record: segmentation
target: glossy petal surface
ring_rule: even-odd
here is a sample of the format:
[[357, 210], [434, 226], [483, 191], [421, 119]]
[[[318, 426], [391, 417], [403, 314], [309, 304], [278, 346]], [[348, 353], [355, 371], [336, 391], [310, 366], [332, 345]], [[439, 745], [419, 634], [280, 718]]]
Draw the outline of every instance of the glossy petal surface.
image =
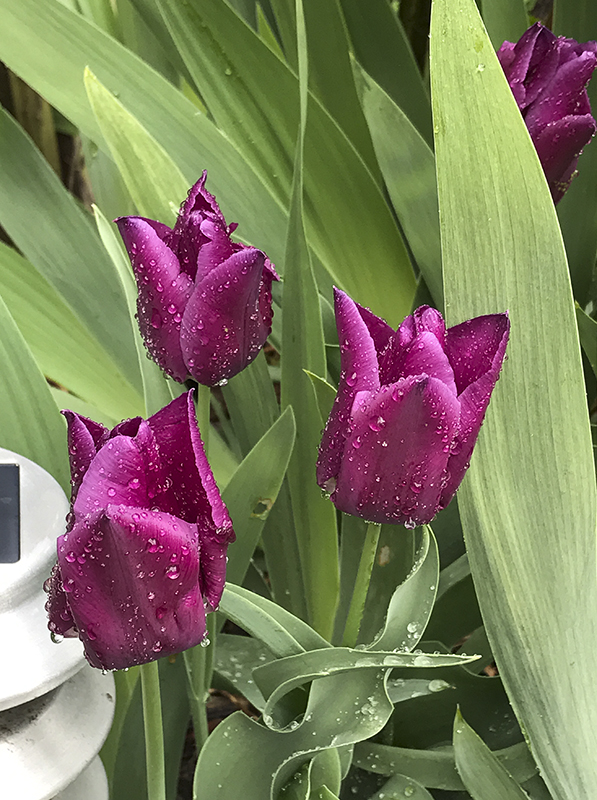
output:
[[359, 404], [352, 412], [353, 428], [348, 438], [333, 500], [338, 508], [374, 522], [396, 522], [412, 526], [430, 521], [437, 512], [451, 445], [458, 429], [461, 408], [455, 394], [438, 379], [424, 376], [402, 379], [375, 392], [359, 394]]
[[156, 221], [138, 217], [122, 217], [116, 221], [126, 246], [136, 276], [138, 289], [138, 323], [149, 353], [162, 369], [180, 383], [190, 377], [205, 385], [219, 385], [239, 372], [254, 359], [271, 331], [272, 315], [271, 282], [280, 278], [263, 252], [231, 240], [236, 224], [227, 225], [215, 198], [205, 189], [206, 171], [192, 188], [181, 207], [174, 230]]
[[72, 612], [89, 661], [94, 666], [106, 669], [119, 669], [183, 650], [198, 643], [205, 634], [205, 619], [198, 579], [199, 558], [196, 527], [165, 513], [132, 507], [108, 506], [98, 525], [90, 527], [83, 523], [77, 524], [69, 536], [67, 552], [59, 554], [59, 565]]
[[109, 431], [102, 425], [67, 409], [63, 413], [67, 421], [67, 430], [71, 477], [71, 487], [73, 499], [75, 498], [84, 475], [101, 445], [107, 439]]

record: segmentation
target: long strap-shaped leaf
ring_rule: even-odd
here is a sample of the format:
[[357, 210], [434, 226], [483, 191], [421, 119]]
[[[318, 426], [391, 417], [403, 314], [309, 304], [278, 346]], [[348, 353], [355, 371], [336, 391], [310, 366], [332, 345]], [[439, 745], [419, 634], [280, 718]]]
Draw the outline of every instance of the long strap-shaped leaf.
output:
[[597, 598], [595, 531], [596, 509], [595, 478], [577, 332], [565, 254], [555, 212], [535, 151], [472, 0], [436, 0], [432, 17], [431, 68], [446, 307], [449, 325], [479, 314], [509, 310], [512, 326], [509, 357], [489, 408], [470, 471], [459, 494], [459, 505], [473, 574], [489, 638], [507, 691], [554, 799], [592, 797], [597, 780], [597, 707], [595, 703], [594, 651]]

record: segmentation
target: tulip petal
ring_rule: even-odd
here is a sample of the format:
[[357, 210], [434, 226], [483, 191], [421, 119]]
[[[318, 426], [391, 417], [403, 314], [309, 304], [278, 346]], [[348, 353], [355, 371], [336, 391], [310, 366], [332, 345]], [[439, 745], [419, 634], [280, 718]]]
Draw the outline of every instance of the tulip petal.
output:
[[439, 378], [456, 396], [456, 388], [453, 371], [443, 346], [434, 333], [425, 330], [416, 335], [414, 339], [407, 349], [399, 352], [393, 363], [387, 367], [384, 377], [384, 384], [394, 383], [400, 378], [425, 374], [430, 377]]
[[181, 270], [178, 258], [162, 240], [154, 228], [147, 220], [137, 217], [122, 217], [116, 221], [128, 252], [137, 282], [138, 290], [138, 322], [146, 346], [151, 356], [165, 372], [181, 382], [187, 378], [187, 372], [180, 346], [180, 325], [184, 309], [193, 288], [192, 280]]
[[413, 527], [430, 521], [437, 512], [451, 445], [458, 429], [460, 405], [454, 393], [438, 379], [425, 376], [411, 376], [372, 392], [359, 394], [352, 413], [353, 428], [347, 438], [336, 489], [331, 499], [340, 510], [363, 517], [369, 521], [401, 523]]
[[67, 597], [62, 584], [62, 579], [58, 563], [53, 566], [50, 576], [44, 583], [44, 589], [48, 595], [48, 597], [45, 607], [49, 617], [48, 628], [55, 636], [61, 636], [71, 638], [78, 637], [78, 632], [67, 601]]
[[448, 329], [446, 340], [446, 353], [453, 369], [458, 395], [460, 396], [465, 389], [483, 376], [495, 370], [496, 358], [499, 362], [494, 383], [500, 370], [509, 336], [510, 324], [508, 314], [492, 314], [474, 318]]
[[205, 453], [197, 424], [191, 391], [186, 396], [182, 395], [148, 420], [158, 445], [163, 472], [170, 487], [160, 496], [160, 505], [167, 503], [176, 510], [176, 515], [188, 521], [197, 523], [200, 546], [202, 557], [200, 567], [200, 586], [205, 600], [213, 608], [217, 607], [225, 584], [225, 557], [227, 546], [235, 537], [231, 521], [218, 489]]
[[[370, 330], [375, 330], [375, 336], [383, 338], [384, 328], [375, 321], [386, 324], [370, 312], [359, 306], [344, 291], [334, 288], [336, 323], [340, 345], [341, 365], [342, 370], [337, 394], [322, 436], [317, 463], [317, 484], [326, 491], [332, 492], [339, 472], [345, 445], [352, 406], [356, 393], [360, 391], [377, 391], [380, 386], [378, 356], [374, 337]], [[387, 326], [392, 336], [393, 331]]]
[[[506, 314], [499, 314], [476, 318], [453, 328], [448, 331], [448, 338], [455, 332], [452, 340], [453, 352], [461, 352], [457, 382], [461, 379], [461, 385], [468, 381], [467, 385], [460, 394], [461, 414], [459, 429], [453, 445], [448, 465], [448, 474], [446, 483], [442, 491], [440, 508], [447, 506], [460, 484], [469, 465], [470, 459], [494, 388], [501, 370], [509, 337], [510, 323]], [[474, 335], [475, 347], [470, 345]]]
[[555, 122], [547, 124], [534, 139], [535, 146], [556, 204], [564, 195], [574, 175], [579, 156], [583, 148], [592, 138], [597, 128], [595, 121], [590, 113], [580, 116], [568, 116]]
[[184, 650], [199, 643], [205, 634], [205, 614], [198, 581], [199, 561], [196, 526], [162, 512], [119, 506], [109, 506], [94, 527], [78, 522], [69, 536], [70, 554], [59, 556], [60, 569], [72, 612], [88, 659], [93, 666], [109, 669], [121, 669]]
[[260, 308], [260, 293], [271, 288], [271, 273], [265, 270], [265, 256], [262, 251], [251, 248], [243, 248], [213, 269], [196, 287], [189, 300], [183, 315], [180, 336], [183, 357], [189, 373], [201, 384], [213, 386], [237, 374], [257, 356], [271, 330], [271, 317], [263, 318]]
[[85, 516], [105, 507], [110, 503], [149, 507], [146, 465], [143, 455], [135, 441], [127, 436], [116, 436], [105, 444], [97, 454], [83, 478], [73, 508], [75, 515]]
[[592, 52], [586, 51], [575, 59], [560, 66], [549, 86], [543, 90], [540, 97], [527, 110], [525, 114], [525, 122], [533, 141], [544, 126], [570, 115], [585, 115], [590, 113], [590, 106], [585, 87], [595, 68], [597, 61], [596, 55]]
[[108, 439], [109, 431], [104, 426], [69, 410], [62, 411], [67, 421], [67, 431], [71, 476], [71, 504], [75, 500], [79, 487], [84, 475], [100, 447]]

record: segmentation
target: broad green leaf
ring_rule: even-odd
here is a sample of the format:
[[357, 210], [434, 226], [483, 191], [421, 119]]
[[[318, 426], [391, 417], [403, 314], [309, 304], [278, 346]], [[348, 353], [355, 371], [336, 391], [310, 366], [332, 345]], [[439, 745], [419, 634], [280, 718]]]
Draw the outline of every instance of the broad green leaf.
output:
[[[452, 667], [475, 659], [475, 656], [458, 656], [450, 654], [419, 654], [390, 651], [367, 651], [337, 647], [311, 651], [278, 659], [257, 667], [253, 674], [258, 687], [267, 701], [265, 714], [273, 715], [275, 706], [289, 691], [319, 678], [353, 671], [391, 669], [399, 667], [405, 669]], [[372, 708], [362, 712], [373, 714], [382, 709], [376, 709], [377, 703], [372, 703]]]
[[494, 48], [496, 52], [505, 40], [516, 42], [529, 26], [529, 21], [525, 6], [525, 0], [490, 0], [482, 3], [482, 12], [484, 23]]
[[0, 296], [0, 396], [2, 400], [2, 412], [0, 416], [0, 446], [29, 458], [49, 472], [69, 496], [70, 482], [65, 423], [55, 404], [44, 376], [40, 372], [31, 352]]
[[228, 563], [226, 571], [227, 580], [233, 583], [242, 584], [251, 558], [261, 535], [265, 521], [278, 496], [294, 444], [295, 436], [295, 426], [292, 408], [287, 408], [246, 457], [235, 472], [222, 495], [232, 519], [237, 540], [228, 548]]
[[311, 688], [305, 716], [295, 729], [283, 733], [269, 729], [240, 713], [234, 714], [219, 724], [209, 738], [200, 755], [196, 770], [194, 787], [196, 800], [210, 800], [215, 796], [220, 800], [238, 800], [238, 775], [243, 775], [243, 795], [246, 800], [277, 800], [278, 792], [288, 781], [315, 753], [334, 747], [353, 744], [376, 734], [387, 721], [392, 708], [384, 688], [384, 673], [373, 670], [361, 670], [315, 680]]
[[433, 607], [436, 594], [439, 575], [439, 561], [437, 545], [430, 527], [424, 526], [422, 543], [414, 564], [406, 580], [394, 592], [390, 600], [384, 626], [374, 641], [366, 647], [368, 653], [380, 650], [413, 650], [422, 637]]
[[[577, 168], [578, 172], [566, 194], [557, 207], [558, 214], [565, 243], [575, 298], [584, 307], [588, 302], [597, 251], [597, 147], [590, 143], [585, 148], [579, 160]], [[554, 3], [553, 32], [583, 42], [597, 39], [597, 5], [590, 0], [558, 0]], [[587, 88], [592, 109], [597, 108], [597, 81], [592, 78]]]
[[137, 289], [127, 256], [119, 239], [117, 239], [115, 231], [98, 207], [94, 205], [94, 212], [97, 228], [103, 244], [114, 265], [125, 297], [133, 331], [133, 335], [143, 387], [145, 410], [145, 417], [155, 413], [169, 403], [173, 398], [171, 386], [156, 363], [149, 359], [135, 318], [136, 310]]
[[593, 702], [595, 615], [586, 611], [597, 605], [595, 518], [596, 514], [595, 472], [574, 308], [564, 249], [553, 204], [536, 152], [472, 0], [436, 0], [432, 17], [431, 67], [446, 309], [449, 326], [475, 315], [509, 310], [512, 328], [507, 362], [493, 396], [468, 475], [459, 493], [459, 505], [473, 575], [487, 632], [504, 684], [547, 784], [555, 799], [590, 796], [597, 782], [597, 708]]
[[[286, 206], [292, 193], [293, 160], [299, 117], [297, 76], [260, 39], [258, 35], [221, 0], [205, 0], [200, 4], [182, 4], [172, 0], [159, 0], [165, 18], [176, 42], [217, 123], [247, 160], [263, 178], [277, 200]], [[379, 185], [345, 135], [317, 100], [311, 94], [304, 152], [305, 226], [308, 242], [334, 280], [360, 302], [371, 307], [391, 321], [400, 321], [408, 313], [415, 286], [412, 270], [405, 247]], [[379, 281], [369, 281], [363, 267], [364, 263], [375, 263]]]
[[173, 227], [178, 208], [186, 196], [189, 187], [183, 175], [165, 151], [136, 119], [128, 112], [114, 95], [104, 87], [87, 67], [83, 76], [88, 96], [100, 127], [129, 192], [141, 215], [161, 221]]
[[433, 800], [432, 795], [419, 783], [406, 776], [397, 774], [391, 777], [378, 792], [373, 795], [369, 800], [402, 800], [406, 797], [412, 800]]
[[240, 461], [227, 445], [216, 428], [212, 425], [209, 432], [209, 460], [218, 488], [223, 492], [234, 474], [240, 465]]
[[275, 603], [243, 588], [229, 583], [226, 587], [219, 607], [219, 611], [263, 643], [279, 658], [309, 650], [331, 647], [328, 642], [306, 623], [293, 615]]
[[[463, 790], [465, 787], [457, 771], [452, 748], [437, 750], [420, 750], [363, 742], [355, 746], [353, 764], [369, 771], [384, 775], [399, 774], [409, 776], [425, 787], [447, 790]], [[531, 778], [536, 772], [536, 768], [527, 746], [524, 742], [495, 752], [497, 758], [520, 783]]]
[[528, 796], [494, 754], [466, 722], [458, 710], [454, 722], [454, 733], [453, 742], [456, 765], [459, 774], [467, 790], [474, 800], [527, 800]]
[[370, 135], [357, 94], [349, 56], [349, 40], [341, 9], [340, 0], [333, 0], [323, 3], [318, 0], [303, 0], [309, 59], [309, 85], [314, 94], [344, 132], [361, 156], [374, 176], [379, 179], [379, 170], [372, 144]]
[[435, 160], [432, 150], [405, 114], [384, 90], [355, 62], [357, 86], [369, 126], [378, 161], [393, 205], [416, 263], [420, 270], [432, 296], [439, 308], [443, 306], [443, 295], [437, 191], [435, 172]]
[[[104, 252], [89, 215], [82, 210], [26, 135], [6, 112], [0, 111], [0, 168], [3, 176], [0, 185], [0, 223], [22, 253], [55, 289], [79, 321], [97, 341], [135, 388], [140, 388], [140, 379], [129, 317], [115, 272], [110, 261]], [[107, 315], [97, 298], [111, 310]], [[54, 3], [57, 12], [63, 11], [60, 5]]]
[[106, 771], [109, 787], [113, 781], [114, 768], [118, 755], [122, 731], [139, 676], [138, 667], [133, 667], [128, 670], [119, 670], [114, 672], [114, 677], [116, 693], [114, 718], [107, 738], [100, 752], [103, 765]]
[[197, 107], [170, 83], [124, 47], [81, 17], [52, 0], [23, 0], [15, 4], [10, 0], [0, 0], [0, 58], [103, 149], [108, 149], [88, 100], [82, 77], [87, 66], [173, 159], [186, 178], [189, 186], [198, 179], [204, 167], [209, 170], [210, 189], [216, 196], [228, 219], [241, 221], [243, 237], [263, 248], [274, 261], [279, 261], [283, 253], [286, 216], [285, 208], [274, 199], [254, 170], [247, 164], [230, 142]]
[[314, 628], [327, 639], [331, 638], [339, 585], [337, 533], [335, 509], [322, 495], [315, 481], [316, 457], [322, 423], [314, 391], [304, 370], [321, 375], [325, 374], [326, 367], [324, 342], [318, 291], [307, 245], [303, 223], [303, 150], [307, 125], [308, 88], [308, 64], [303, 16], [298, 12], [297, 22], [300, 98], [300, 122], [295, 157], [294, 175], [285, 258], [285, 277], [283, 297], [282, 332], [284, 353], [282, 357], [281, 407], [292, 406], [297, 424], [297, 440], [288, 468], [288, 480], [309, 620]]
[[112, 417], [104, 413], [95, 406], [66, 391], [50, 386], [50, 391], [58, 409], [63, 410], [68, 409], [94, 420], [102, 424], [106, 427], [110, 429], [116, 426], [122, 417]]
[[252, 677], [252, 673], [254, 668], [274, 659], [272, 652], [258, 640], [251, 637], [219, 633], [217, 639], [214, 667], [216, 671], [230, 681], [230, 683], [258, 709], [263, 712], [266, 702]]
[[[79, 321], [56, 291], [30, 263], [7, 245], [0, 243], [0, 282], [3, 298], [43, 374], [93, 405], [97, 405], [106, 415], [119, 421], [142, 412], [143, 400], [89, 332]], [[62, 391], [65, 399], [69, 396]]]
[[426, 141], [432, 144], [432, 129], [429, 96], [407, 38], [397, 15], [386, 0], [370, 0], [365, 4], [360, 0], [340, 0], [356, 58], [362, 66], [403, 111]]

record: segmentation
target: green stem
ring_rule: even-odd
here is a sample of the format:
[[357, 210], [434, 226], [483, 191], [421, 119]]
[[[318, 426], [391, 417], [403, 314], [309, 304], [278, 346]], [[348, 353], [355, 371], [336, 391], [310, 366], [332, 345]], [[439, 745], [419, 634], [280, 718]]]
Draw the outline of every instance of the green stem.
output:
[[211, 684], [215, 646], [216, 627], [216, 615], [212, 613], [207, 616], [207, 630], [206, 634], [210, 643], [206, 646], [199, 645], [184, 652], [184, 657], [187, 676], [187, 688], [196, 740], [197, 751], [200, 752], [209, 734], [206, 708], [205, 704]]
[[166, 800], [164, 745], [161, 701], [158, 662], [154, 661], [140, 667], [145, 738], [148, 800]]
[[341, 646], [354, 647], [357, 641], [373, 567], [381, 529], [381, 525], [376, 523], [370, 523], [367, 528], [365, 539], [358, 568], [353, 594], [351, 600], [346, 622]]
[[210, 417], [210, 405], [211, 391], [210, 387], [199, 384], [197, 396], [197, 420], [206, 455], [208, 455], [209, 441]]

